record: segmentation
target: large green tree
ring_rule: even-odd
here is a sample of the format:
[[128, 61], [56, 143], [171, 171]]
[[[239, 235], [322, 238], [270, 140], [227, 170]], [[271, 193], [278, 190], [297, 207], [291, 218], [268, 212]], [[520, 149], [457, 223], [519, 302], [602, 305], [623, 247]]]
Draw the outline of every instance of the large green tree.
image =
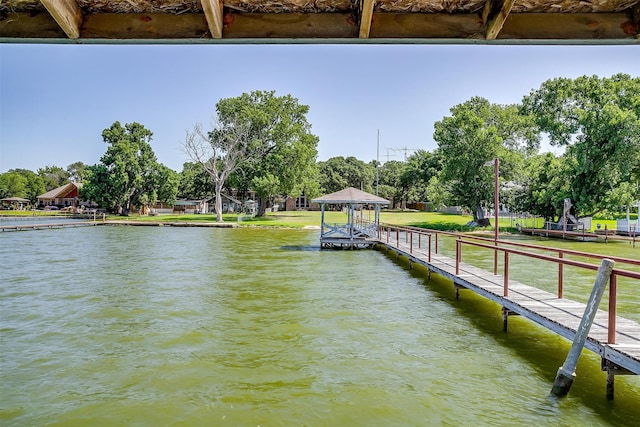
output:
[[185, 162], [183, 165], [183, 169], [179, 176], [178, 196], [187, 199], [195, 199], [195, 200], [211, 198], [214, 194], [214, 189], [212, 179], [211, 177], [201, 165], [195, 162]]
[[88, 168], [85, 185], [81, 188], [81, 194], [84, 199], [93, 201], [104, 207], [124, 215], [129, 214], [133, 206], [141, 207], [148, 204], [154, 203], [157, 199], [159, 168], [155, 155], [151, 147], [152, 132], [139, 123], [127, 123], [124, 127], [117, 121], [111, 126], [102, 132], [103, 141], [109, 145], [106, 152], [101, 159], [101, 163]]
[[37, 204], [37, 196], [46, 192], [43, 178], [31, 170], [23, 169], [12, 169], [0, 175], [0, 195], [2, 198], [7, 197], [19, 197], [29, 199], [32, 204]]
[[0, 198], [16, 197], [25, 198], [27, 194], [27, 188], [28, 180], [21, 174], [14, 171], [10, 171], [0, 174]]
[[205, 131], [199, 123], [195, 125], [193, 131], [187, 133], [184, 147], [187, 154], [208, 173], [214, 183], [215, 207], [218, 221], [222, 221], [222, 192], [229, 181], [239, 191], [254, 190], [261, 200], [259, 213], [263, 214], [267, 204], [277, 195], [296, 197], [304, 192], [312, 197], [317, 190], [315, 160], [317, 156], [318, 138], [309, 132], [311, 127], [306, 118], [309, 108], [290, 95], [278, 97], [274, 91], [254, 91], [237, 97], [222, 99], [216, 104], [217, 117], [213, 120], [212, 129]]
[[403, 191], [403, 198], [405, 202], [412, 203], [429, 200], [428, 189], [429, 182], [432, 178], [437, 176], [442, 167], [442, 161], [438, 152], [434, 153], [423, 150], [418, 150], [411, 155], [404, 166], [400, 181]]
[[397, 203], [401, 201], [404, 193], [402, 188], [401, 179], [405, 166], [403, 162], [394, 160], [390, 160], [378, 167], [378, 195], [391, 201], [391, 206], [394, 207]]
[[319, 181], [321, 190], [326, 193], [332, 193], [348, 187], [353, 187], [365, 191], [370, 192], [374, 191], [372, 187], [375, 182], [375, 166], [369, 163], [366, 163], [352, 156], [347, 157], [337, 156], [318, 163], [319, 173]]
[[640, 78], [618, 73], [610, 78], [600, 78], [596, 76], [583, 76], [575, 79], [558, 78], [547, 81], [523, 99], [522, 112], [533, 115], [541, 130], [547, 134], [551, 144], [564, 147], [566, 163], [570, 168], [567, 178], [569, 187], [568, 194], [580, 216], [589, 216], [606, 209], [611, 209], [623, 204], [628, 204], [640, 197]]
[[234, 98], [221, 99], [217, 104], [218, 118], [223, 123], [239, 122], [247, 130], [250, 141], [249, 150], [251, 154], [241, 168], [235, 171], [233, 181], [238, 190], [253, 189], [261, 201], [259, 214], [263, 214], [267, 206], [277, 194], [284, 197], [296, 197], [304, 193], [309, 197], [314, 197], [318, 193], [316, 164], [318, 137], [311, 133], [311, 126], [306, 117], [309, 110], [309, 106], [300, 104], [292, 95], [276, 96], [274, 91], [253, 91]]
[[84, 178], [84, 172], [88, 165], [87, 165], [80, 161], [77, 161], [67, 166], [66, 170], [69, 175], [69, 180], [76, 183], [81, 183]]
[[158, 164], [156, 171], [156, 188], [157, 200], [171, 206], [176, 202], [180, 180], [180, 174], [168, 167], [162, 164]]
[[434, 139], [438, 143], [443, 163], [441, 179], [450, 183], [450, 191], [455, 202], [472, 210], [475, 221], [483, 225], [488, 223], [483, 214], [483, 207], [493, 206], [493, 184], [494, 172], [492, 168], [487, 166], [495, 157], [500, 159], [500, 180], [510, 180], [521, 169], [523, 158], [537, 151], [539, 144], [539, 137], [532, 119], [528, 116], [519, 114], [518, 107], [514, 105], [491, 104], [487, 99], [474, 97], [467, 101], [451, 108], [451, 115], [435, 123]]
[[551, 221], [561, 214], [563, 207], [563, 200], [569, 195], [569, 182], [567, 178], [569, 164], [564, 157], [547, 152], [528, 158], [524, 168], [523, 179], [518, 182], [518, 186], [508, 193], [506, 197], [511, 199], [508, 204], [515, 210], [521, 212], [528, 212]]
[[58, 166], [49, 165], [45, 167], [38, 169], [38, 174], [43, 180], [45, 186], [46, 192], [51, 190], [62, 186], [69, 183], [71, 174], [66, 170]]

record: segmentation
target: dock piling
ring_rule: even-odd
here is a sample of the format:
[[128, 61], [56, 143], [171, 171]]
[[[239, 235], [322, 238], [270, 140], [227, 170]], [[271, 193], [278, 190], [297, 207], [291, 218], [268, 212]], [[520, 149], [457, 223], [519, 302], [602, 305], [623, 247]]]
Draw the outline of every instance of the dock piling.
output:
[[608, 259], [603, 259], [597, 274], [596, 280], [579, 326], [577, 330], [569, 353], [562, 367], [560, 367], [557, 373], [551, 393], [556, 396], [561, 397], [567, 395], [575, 378], [575, 370], [580, 354], [585, 343], [592, 325], [606, 285], [612, 272], [615, 262]]

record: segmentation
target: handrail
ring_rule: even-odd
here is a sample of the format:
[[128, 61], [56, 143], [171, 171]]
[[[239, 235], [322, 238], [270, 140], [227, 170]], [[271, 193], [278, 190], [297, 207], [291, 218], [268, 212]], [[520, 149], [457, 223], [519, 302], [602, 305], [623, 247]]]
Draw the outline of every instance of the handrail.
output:
[[[459, 264], [462, 258], [462, 245], [466, 244], [474, 246], [482, 247], [504, 252], [504, 271], [503, 292], [504, 296], [508, 296], [508, 254], [511, 253], [544, 260], [555, 262], [559, 265], [569, 265], [596, 271], [598, 267], [592, 264], [559, 258], [512, 249], [479, 243], [475, 242], [465, 241], [460, 238], [456, 242], [456, 271], [459, 272]], [[608, 336], [607, 340], [609, 344], [615, 344], [616, 338], [616, 322], [617, 300], [617, 277], [621, 276], [640, 280], [640, 272], [636, 272], [613, 268], [610, 279], [608, 314]], [[559, 283], [559, 294], [561, 293], [561, 283]], [[563, 297], [559, 295], [558, 298]]]
[[[421, 236], [428, 235], [428, 261], [431, 262], [431, 236], [435, 234], [435, 253], [438, 253], [438, 234], [456, 236], [456, 275], [458, 275], [462, 258], [462, 248], [463, 244], [494, 250], [495, 255], [494, 272], [497, 276], [497, 252], [503, 252], [504, 256], [503, 289], [503, 295], [508, 297], [509, 285], [509, 254], [519, 255], [551, 262], [558, 263], [558, 298], [563, 298], [563, 266], [567, 265], [597, 272], [599, 266], [591, 263], [564, 258], [564, 254], [599, 259], [609, 259], [617, 262], [640, 266], [640, 261], [621, 257], [614, 257], [572, 250], [547, 247], [543, 246], [489, 239], [482, 237], [465, 235], [460, 233], [385, 224], [380, 224], [377, 232], [381, 240], [383, 229], [386, 233], [386, 240], [388, 244], [392, 230], [395, 231], [396, 248], [400, 246], [400, 231], [405, 232], [405, 240], [409, 247], [409, 253], [413, 254], [413, 234], [418, 233], [418, 247], [421, 247]], [[608, 344], [614, 344], [616, 337], [617, 283], [617, 276], [640, 280], [640, 272], [614, 268], [610, 277], [608, 315]], [[545, 251], [556, 252], [558, 257], [506, 247], [509, 245], [524, 248]], [[483, 241], [488, 243], [471, 241], [475, 239]]]
[[[498, 240], [498, 245], [505, 245], [529, 248], [544, 251], [554, 252], [563, 254], [597, 259], [601, 260], [605, 258], [610, 259], [618, 263], [622, 263], [640, 266], [640, 260], [622, 257], [610, 256], [567, 249], [556, 248], [530, 244], [502, 240]], [[472, 239], [490, 242], [494, 242], [494, 239], [479, 236], [475, 236], [457, 232], [443, 231], [410, 226], [403, 226], [381, 223], [380, 225], [390, 226], [395, 229], [419, 232], [423, 234], [435, 234], [437, 239], [438, 234], [460, 237], [467, 239]]]

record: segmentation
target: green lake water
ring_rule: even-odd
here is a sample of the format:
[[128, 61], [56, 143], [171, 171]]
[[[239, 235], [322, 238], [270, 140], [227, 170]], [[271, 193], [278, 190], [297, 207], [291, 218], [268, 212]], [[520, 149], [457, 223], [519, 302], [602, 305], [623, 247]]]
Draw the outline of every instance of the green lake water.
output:
[[[466, 290], [456, 301], [452, 284], [434, 275], [429, 282], [421, 269], [409, 270], [378, 251], [319, 251], [319, 231], [105, 226], [6, 233], [0, 234], [0, 262], [3, 274], [0, 290], [0, 426], [338, 426], [634, 426], [640, 421], [640, 378], [617, 376], [615, 401], [605, 399], [605, 374], [600, 371], [600, 358], [585, 349], [578, 365], [577, 378], [566, 399], [549, 397], [553, 380], [569, 349], [569, 342], [520, 317], [509, 318], [509, 332], [503, 333], [500, 307]], [[518, 281], [537, 280], [552, 290], [554, 273], [544, 266], [513, 258], [509, 274]], [[640, 290], [622, 282], [619, 296], [620, 314], [640, 322]], [[566, 284], [565, 297], [587, 298], [593, 279], [578, 274]], [[576, 249], [623, 252], [619, 255], [637, 259], [640, 249], [591, 243]], [[492, 265], [492, 254], [464, 251], [465, 260]], [[445, 253], [453, 244], [446, 239], [440, 244]]]

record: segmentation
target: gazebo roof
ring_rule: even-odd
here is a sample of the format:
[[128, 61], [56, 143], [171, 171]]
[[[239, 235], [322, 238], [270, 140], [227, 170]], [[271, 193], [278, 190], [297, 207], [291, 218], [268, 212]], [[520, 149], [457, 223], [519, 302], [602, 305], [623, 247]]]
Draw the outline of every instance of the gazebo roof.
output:
[[342, 190], [317, 198], [311, 201], [315, 203], [342, 204], [368, 204], [387, 205], [391, 202], [385, 199], [352, 187], [349, 187]]

